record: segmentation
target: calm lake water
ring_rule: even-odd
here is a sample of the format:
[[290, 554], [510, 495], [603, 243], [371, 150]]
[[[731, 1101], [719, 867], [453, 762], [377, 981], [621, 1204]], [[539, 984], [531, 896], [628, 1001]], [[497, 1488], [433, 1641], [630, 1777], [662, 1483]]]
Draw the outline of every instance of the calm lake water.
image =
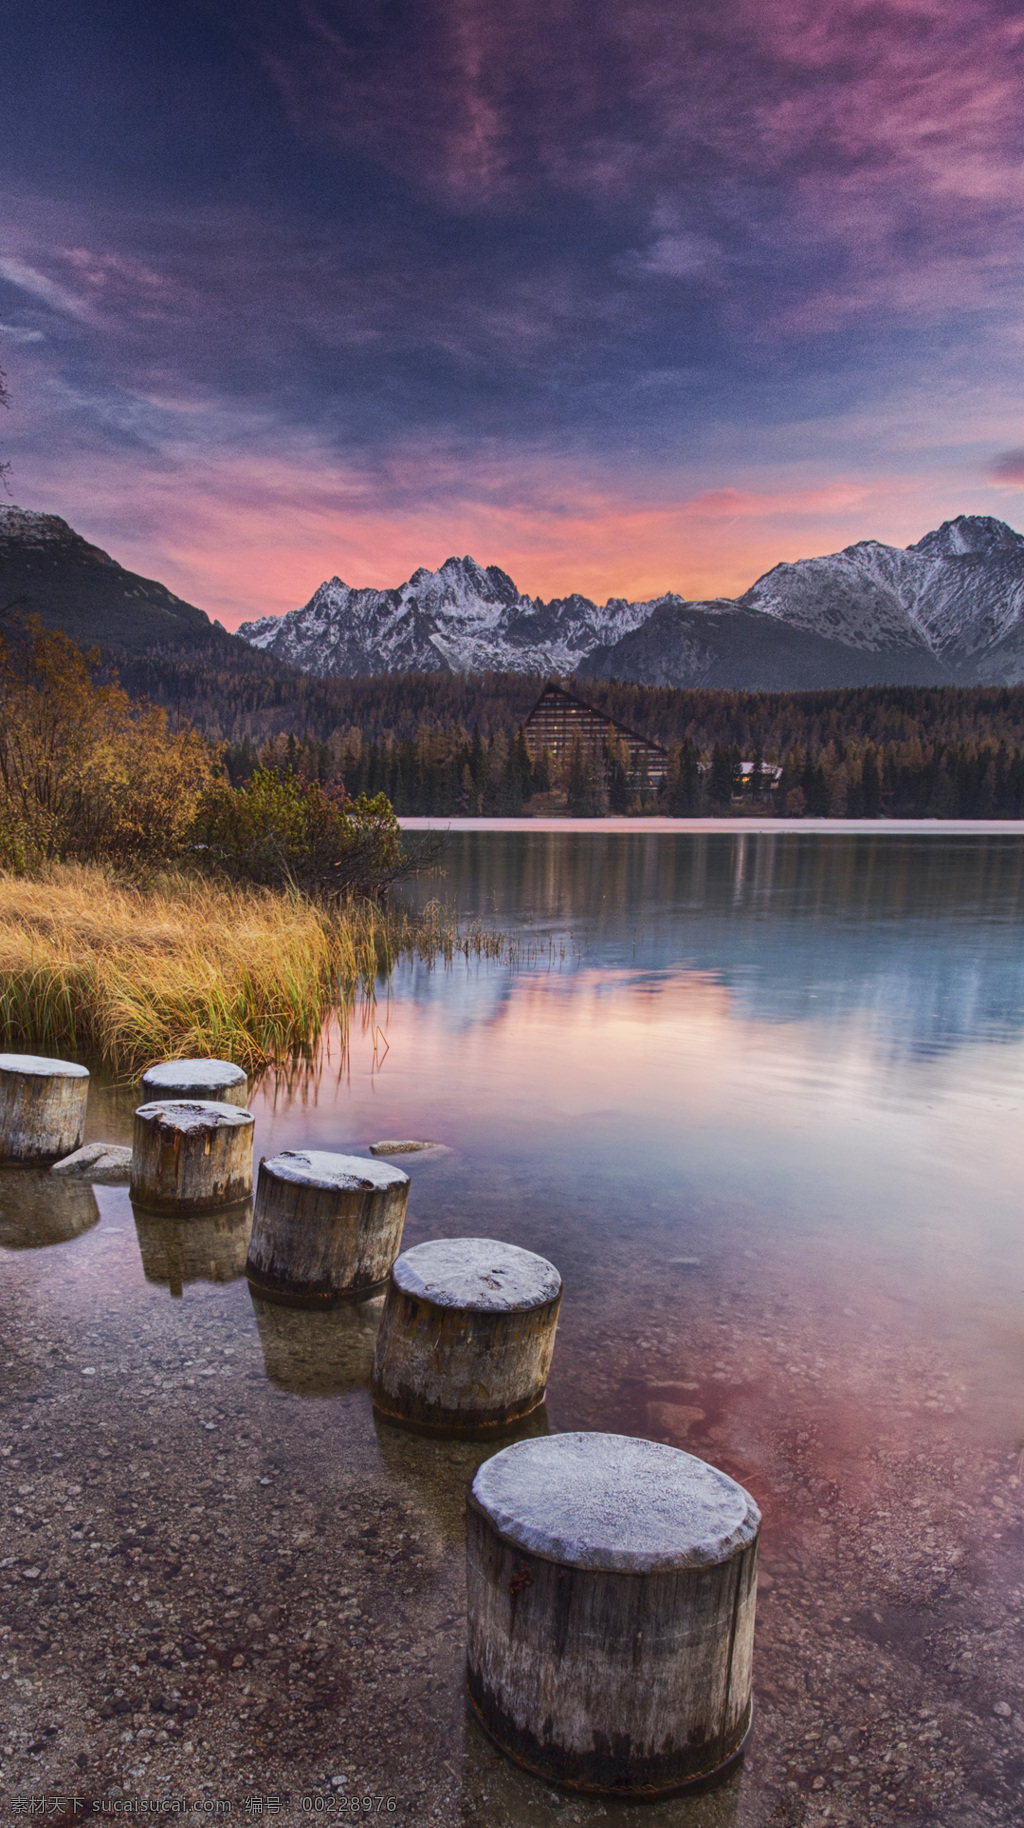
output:
[[[449, 1234], [504, 1237], [552, 1258], [566, 1287], [548, 1404], [551, 1426], [639, 1433], [687, 1447], [742, 1479], [765, 1512], [753, 1743], [744, 1769], [717, 1793], [644, 1808], [650, 1824], [1001, 1823], [1024, 1820], [1024, 1233], [1021, 1112], [1024, 1105], [1024, 841], [1013, 835], [606, 834], [581, 831], [455, 835], [442, 879], [416, 889], [515, 936], [511, 963], [404, 964], [377, 1003], [334, 1032], [314, 1075], [277, 1075], [256, 1092], [257, 1155], [304, 1145], [360, 1153], [381, 1136], [429, 1137], [449, 1152], [402, 1160], [413, 1180], [406, 1243]], [[280, 1793], [295, 1814], [303, 1797], [394, 1796], [397, 1815], [453, 1823], [639, 1820], [635, 1810], [559, 1796], [509, 1766], [464, 1716], [461, 1493], [473, 1457], [376, 1427], [364, 1386], [374, 1315], [303, 1316], [255, 1305], [243, 1277], [246, 1222], [188, 1232], [135, 1219], [123, 1190], [99, 1189], [70, 1215], [8, 1176], [0, 1190], [11, 1431], [2, 1466], [16, 1517], [9, 1564], [17, 1702], [4, 1755], [8, 1791], [225, 1798]], [[89, 1135], [129, 1138], [133, 1094], [93, 1088]]]

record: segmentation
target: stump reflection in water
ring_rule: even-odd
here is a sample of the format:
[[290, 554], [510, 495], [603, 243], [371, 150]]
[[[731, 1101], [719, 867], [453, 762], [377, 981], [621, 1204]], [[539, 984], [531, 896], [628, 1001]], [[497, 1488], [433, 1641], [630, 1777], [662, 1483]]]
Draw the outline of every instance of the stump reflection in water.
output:
[[0, 1245], [9, 1249], [32, 1249], [70, 1242], [92, 1228], [98, 1221], [100, 1214], [92, 1187], [88, 1182], [65, 1180], [46, 1169], [15, 1168], [0, 1171]]
[[227, 1283], [239, 1279], [244, 1273], [252, 1220], [252, 1202], [247, 1201], [214, 1213], [180, 1218], [157, 1215], [132, 1205], [145, 1280], [168, 1287], [173, 1297], [181, 1297], [185, 1284], [200, 1281]]
[[484, 1461], [514, 1441], [549, 1435], [552, 1427], [546, 1404], [541, 1404], [512, 1428], [489, 1440], [450, 1438], [412, 1432], [407, 1427], [393, 1425], [378, 1410], [373, 1410], [373, 1423], [382, 1459], [388, 1474], [420, 1503], [438, 1529], [446, 1544], [461, 1546], [465, 1538], [466, 1490]]
[[317, 1309], [286, 1306], [263, 1297], [250, 1282], [249, 1292], [257, 1324], [267, 1377], [277, 1388], [302, 1396], [339, 1396], [368, 1384], [383, 1303], [383, 1294], [360, 1303]]

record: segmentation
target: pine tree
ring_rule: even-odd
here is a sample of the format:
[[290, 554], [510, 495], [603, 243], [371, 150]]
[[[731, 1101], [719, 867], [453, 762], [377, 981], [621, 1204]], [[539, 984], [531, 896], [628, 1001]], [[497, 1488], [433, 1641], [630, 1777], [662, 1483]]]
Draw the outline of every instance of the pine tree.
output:
[[878, 770], [876, 754], [873, 748], [865, 750], [862, 766], [861, 777], [861, 799], [864, 817], [873, 818], [878, 817], [881, 810], [881, 785]]
[[671, 757], [666, 793], [668, 811], [673, 816], [684, 817], [693, 816], [700, 811], [700, 768], [698, 752], [688, 736]]
[[716, 743], [712, 751], [708, 790], [712, 811], [716, 813], [729, 812], [733, 794], [735, 768], [734, 758], [730, 749]]
[[606, 777], [609, 811], [617, 815], [628, 813], [633, 798], [629, 767], [630, 761], [629, 750], [620, 737], [614, 737], [606, 746], [605, 754], [606, 764]]
[[483, 789], [485, 773], [485, 754], [479, 724], [475, 722], [473, 727], [469, 765], [471, 775], [475, 788], [479, 794]]

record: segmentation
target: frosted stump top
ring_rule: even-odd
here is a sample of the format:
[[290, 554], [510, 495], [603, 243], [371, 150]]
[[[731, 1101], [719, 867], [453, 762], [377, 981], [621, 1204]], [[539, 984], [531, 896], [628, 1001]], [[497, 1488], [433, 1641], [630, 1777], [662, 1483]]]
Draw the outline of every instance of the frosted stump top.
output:
[[473, 1482], [471, 1493], [502, 1537], [524, 1549], [557, 1562], [583, 1568], [640, 1573], [677, 1570], [719, 1564], [756, 1539], [761, 1512], [747, 1491], [724, 1473], [692, 1455], [661, 1443], [613, 1434], [571, 1433], [515, 1443], [484, 1463]]
[[250, 1112], [240, 1107], [215, 1101], [187, 1100], [156, 1100], [138, 1107], [135, 1113], [136, 1117], [151, 1120], [165, 1119], [178, 1132], [207, 1131], [213, 1128], [251, 1125], [254, 1121]]
[[247, 1082], [247, 1076], [243, 1069], [233, 1063], [221, 1060], [204, 1058], [167, 1061], [151, 1067], [143, 1076], [142, 1083], [146, 1090], [156, 1094], [171, 1093], [185, 1087], [201, 1098], [204, 1088], [214, 1090]]
[[88, 1069], [78, 1064], [57, 1059], [9, 1053], [2, 1053], [0, 1057], [0, 1071], [13, 1071], [28, 1075], [36, 1075], [49, 1077], [60, 1076], [89, 1078]]
[[543, 1305], [559, 1297], [562, 1285], [558, 1270], [545, 1258], [512, 1245], [488, 1239], [446, 1239], [423, 1243], [403, 1253], [396, 1261], [392, 1273], [394, 1284], [402, 1293], [445, 1307], [501, 1312], [519, 1312]]
[[408, 1176], [400, 1170], [374, 1160], [320, 1151], [284, 1151], [261, 1164], [278, 1179], [328, 1191], [347, 1192], [385, 1192], [393, 1188], [408, 1185]]

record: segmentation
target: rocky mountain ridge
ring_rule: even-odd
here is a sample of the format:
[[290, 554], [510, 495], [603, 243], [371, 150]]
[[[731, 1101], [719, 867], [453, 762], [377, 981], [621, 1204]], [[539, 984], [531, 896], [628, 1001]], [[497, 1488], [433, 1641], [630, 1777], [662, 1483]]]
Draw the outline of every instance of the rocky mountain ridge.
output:
[[653, 605], [610, 601], [603, 610], [579, 594], [545, 603], [521, 594], [510, 577], [497, 566], [482, 567], [470, 557], [452, 557], [435, 572], [420, 567], [407, 582], [391, 589], [352, 588], [335, 576], [321, 585], [307, 605], [280, 618], [268, 617], [241, 625], [237, 633], [252, 645], [322, 677], [386, 671], [467, 671], [497, 668], [514, 671], [572, 673], [581, 658], [599, 645], [611, 644], [643, 623]]
[[388, 590], [350, 588], [337, 577], [323, 583], [303, 609], [241, 625], [238, 634], [253, 646], [320, 677], [395, 671], [511, 670], [615, 678], [642, 683], [744, 689], [786, 689], [890, 683], [1016, 684], [1024, 680], [1024, 536], [991, 517], [960, 516], [903, 550], [867, 540], [836, 554], [777, 565], [738, 598], [691, 602], [673, 593], [639, 603], [612, 598], [602, 607], [578, 594], [548, 602], [521, 594], [505, 571], [453, 556], [434, 572], [422, 567], [405, 583]]

